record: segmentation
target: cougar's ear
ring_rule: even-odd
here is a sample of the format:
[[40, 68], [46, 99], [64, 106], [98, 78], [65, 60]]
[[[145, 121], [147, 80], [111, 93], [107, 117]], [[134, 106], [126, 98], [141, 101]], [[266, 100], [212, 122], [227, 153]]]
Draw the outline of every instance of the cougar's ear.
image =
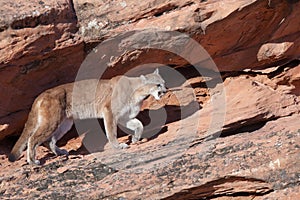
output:
[[145, 83], [147, 79], [146, 78], [144, 75], [140, 75], [140, 79], [141, 79], [143, 83]]
[[159, 69], [157, 67], [153, 73], [158, 75], [159, 73]]

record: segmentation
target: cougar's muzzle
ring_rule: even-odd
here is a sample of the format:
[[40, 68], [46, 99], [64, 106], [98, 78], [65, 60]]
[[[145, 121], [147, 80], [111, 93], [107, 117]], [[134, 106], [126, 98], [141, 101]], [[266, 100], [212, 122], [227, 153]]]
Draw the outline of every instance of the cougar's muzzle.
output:
[[161, 98], [163, 96], [167, 93], [167, 88], [164, 88], [164, 89], [158, 92], [158, 96]]

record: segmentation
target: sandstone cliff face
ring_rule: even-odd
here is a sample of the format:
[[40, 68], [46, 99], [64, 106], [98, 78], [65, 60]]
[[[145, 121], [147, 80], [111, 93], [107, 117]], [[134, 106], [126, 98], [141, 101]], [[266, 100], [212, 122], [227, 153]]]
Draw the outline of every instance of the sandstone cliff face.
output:
[[[207, 198], [230, 199], [298, 199], [300, 195], [300, 176], [299, 172], [300, 160], [300, 96], [300, 19], [300, 1], [276, 0], [272, 1], [260, 0], [191, 1], [169, 0], [146, 0], [141, 2], [130, 0], [101, 1], [91, 0], [51, 0], [32, 2], [15, 1], [11, 2], [0, 2], [0, 127], [1, 187], [0, 192], [3, 198], [48, 198], [137, 199], [198, 199]], [[169, 84], [171, 91], [159, 102], [149, 99], [145, 102], [140, 117], [145, 124], [149, 123], [149, 115], [166, 115], [166, 124], [155, 124], [146, 128], [145, 135], [150, 134], [153, 129], [161, 130], [159, 135], [151, 136], [149, 140], [124, 151], [116, 151], [106, 144], [106, 140], [102, 137], [95, 141], [95, 131], [87, 124], [89, 133], [78, 137], [65, 137], [61, 145], [71, 152], [69, 159], [55, 158], [43, 146], [38, 149], [39, 158], [44, 158], [42, 167], [24, 166], [25, 157], [15, 163], [8, 163], [7, 155], [13, 144], [13, 138], [6, 136], [19, 135], [25, 123], [32, 103], [36, 96], [46, 89], [57, 85], [75, 80], [79, 67], [89, 53], [95, 51], [94, 47], [106, 40], [120, 37], [121, 42], [134, 45], [136, 41], [143, 39], [155, 45], [161, 45], [156, 35], [151, 33], [153, 28], [165, 31], [175, 31], [186, 34], [198, 42], [208, 52], [221, 73], [222, 83], [217, 81], [218, 75], [215, 68], [207, 68], [210, 77], [199, 76], [187, 60], [173, 53], [159, 49], [149, 49], [146, 44], [138, 46], [138, 50], [129, 50], [111, 59], [103, 77], [109, 78], [148, 63], [159, 63], [171, 66], [187, 78], [178, 85]], [[172, 35], [164, 39], [168, 43], [181, 43], [185, 38]], [[212, 103], [220, 94], [224, 95], [225, 111], [223, 106]], [[84, 148], [82, 144], [92, 144], [94, 149]], [[106, 47], [117, 51], [118, 44]], [[203, 58], [196, 58], [195, 63], [204, 63]], [[126, 142], [130, 139], [126, 136], [119, 139]], [[139, 29], [137, 34], [127, 32]], [[80, 135], [88, 130], [78, 130]]]
[[84, 58], [83, 43], [81, 37], [74, 35], [77, 31], [77, 24], [76, 15], [71, 3], [67, 1], [53, 1], [29, 3], [21, 1], [16, 1], [8, 3], [2, 0], [1, 5], [1, 13], [0, 52], [1, 56], [0, 60], [1, 78], [0, 82], [1, 92], [0, 125], [6, 124], [8, 125], [4, 133], [1, 132], [1, 138], [20, 130], [26, 120], [28, 112], [35, 97], [41, 92], [47, 88], [55, 86], [60, 83], [72, 81], [80, 64]]

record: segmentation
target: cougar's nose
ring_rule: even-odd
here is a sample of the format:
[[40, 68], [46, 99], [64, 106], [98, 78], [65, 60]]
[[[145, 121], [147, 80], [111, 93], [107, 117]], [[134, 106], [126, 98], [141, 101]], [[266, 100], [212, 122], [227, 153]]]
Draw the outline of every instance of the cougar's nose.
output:
[[169, 88], [165, 86], [163, 90], [164, 94], [165, 93], [170, 90], [169, 89]]
[[165, 86], [161, 91], [158, 92], [158, 93], [160, 97], [164, 95], [165, 93], [166, 95], [167, 89]]

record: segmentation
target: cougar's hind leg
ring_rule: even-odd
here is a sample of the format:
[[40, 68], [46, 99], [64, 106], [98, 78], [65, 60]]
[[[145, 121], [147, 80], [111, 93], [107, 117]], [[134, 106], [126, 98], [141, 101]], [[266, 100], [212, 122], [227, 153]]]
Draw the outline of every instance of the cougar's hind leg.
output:
[[62, 138], [71, 128], [73, 124], [73, 120], [68, 118], [65, 118], [59, 126], [55, 131], [49, 142], [49, 147], [52, 152], [56, 155], [58, 156], [61, 155], [68, 155], [68, 151], [63, 149], [59, 149], [61, 148], [57, 147], [56, 142]]
[[49, 126], [48, 125], [48, 124], [43, 125], [45, 126], [39, 126], [35, 132], [33, 134], [28, 140], [27, 155], [27, 161], [29, 164], [33, 164], [40, 165], [40, 161], [36, 159], [36, 149], [39, 145], [48, 140], [52, 133], [57, 127], [55, 125]]
[[57, 90], [57, 94], [45, 93], [36, 103], [36, 126], [34, 131], [28, 140], [27, 161], [32, 164], [41, 164], [36, 158], [36, 148], [41, 144], [49, 140], [53, 136], [54, 132], [58, 129], [64, 118], [64, 92], [58, 91]]
[[38, 145], [37, 141], [32, 137], [30, 137], [28, 141], [27, 152], [27, 161], [29, 164], [33, 164], [40, 165], [40, 161], [35, 159], [36, 155], [36, 148]]

